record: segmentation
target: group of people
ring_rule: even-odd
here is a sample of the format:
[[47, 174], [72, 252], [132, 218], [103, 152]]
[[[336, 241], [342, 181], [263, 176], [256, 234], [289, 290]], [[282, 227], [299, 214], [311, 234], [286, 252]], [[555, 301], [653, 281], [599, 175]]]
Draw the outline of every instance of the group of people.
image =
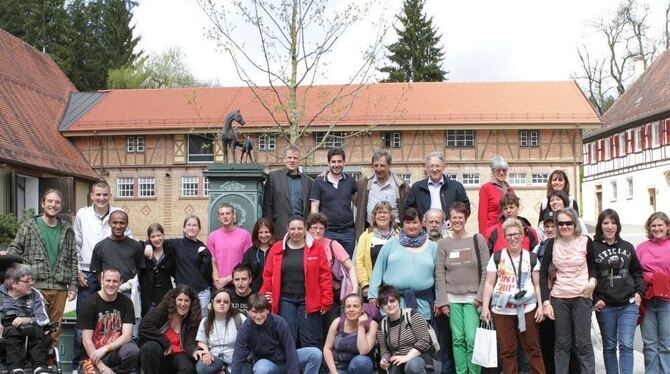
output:
[[[11, 347], [16, 351], [8, 360], [11, 373], [21, 373], [28, 355], [37, 373], [46, 371], [46, 349], [58, 342], [65, 301], [77, 298], [77, 337], [74, 348], [80, 373], [129, 373], [141, 369], [145, 373], [299, 373], [371, 373], [378, 369], [394, 373], [480, 373], [484, 369], [472, 363], [475, 333], [482, 321], [493, 321], [498, 341], [499, 369], [506, 373], [595, 373], [594, 353], [590, 338], [591, 316], [594, 309], [602, 335], [605, 366], [608, 373], [631, 373], [633, 365], [633, 335], [641, 319], [646, 371], [670, 373], [668, 308], [670, 303], [670, 219], [661, 211], [651, 215], [646, 224], [648, 240], [635, 248], [620, 237], [621, 225], [618, 213], [608, 208], [600, 214], [593, 239], [589, 238], [569, 192], [568, 176], [560, 169], [550, 173], [537, 227], [519, 215], [520, 200], [506, 180], [510, 165], [498, 156], [491, 161], [492, 180], [479, 188], [479, 233], [465, 229], [472, 207], [462, 184], [445, 176], [445, 158], [439, 151], [426, 156], [426, 178], [410, 186], [391, 171], [392, 156], [383, 150], [372, 154], [373, 175], [356, 181], [344, 172], [345, 154], [341, 148], [328, 151], [328, 170], [313, 180], [299, 171], [300, 149], [290, 145], [284, 152], [285, 168], [270, 173], [264, 187], [263, 214], [250, 233], [236, 225], [236, 208], [224, 201], [216, 207], [221, 226], [200, 242], [201, 221], [194, 215], [184, 218], [181, 238], [166, 238], [163, 227], [156, 222], [148, 227], [145, 241], [132, 239], [126, 211], [111, 206], [110, 186], [102, 181], [91, 187], [91, 206], [80, 209], [72, 226], [59, 218], [63, 198], [59, 190], [46, 190], [41, 199], [42, 215], [24, 221], [14, 241], [0, 255], [17, 254], [28, 264], [11, 267], [1, 287], [4, 338], [28, 341]], [[39, 333], [20, 331], [24, 325]]]

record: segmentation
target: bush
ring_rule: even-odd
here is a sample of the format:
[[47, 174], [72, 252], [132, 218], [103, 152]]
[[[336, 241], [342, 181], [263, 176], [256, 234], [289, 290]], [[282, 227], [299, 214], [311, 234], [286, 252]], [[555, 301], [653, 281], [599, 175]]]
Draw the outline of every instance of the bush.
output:
[[[14, 238], [17, 232], [20, 225], [20, 221], [14, 216], [10, 214], [0, 214], [0, 246], [5, 246], [11, 242]], [[32, 208], [23, 211], [22, 215], [22, 219], [26, 219], [31, 217], [35, 214]]]

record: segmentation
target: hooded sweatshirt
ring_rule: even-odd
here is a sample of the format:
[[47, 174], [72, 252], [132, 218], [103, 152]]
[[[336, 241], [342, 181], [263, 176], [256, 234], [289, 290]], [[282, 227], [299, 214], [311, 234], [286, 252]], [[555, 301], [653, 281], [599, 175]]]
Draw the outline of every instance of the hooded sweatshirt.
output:
[[594, 240], [593, 244], [596, 270], [597, 286], [594, 292], [593, 301], [603, 300], [606, 306], [621, 306], [633, 302], [635, 292], [644, 297], [645, 289], [643, 279], [642, 270], [635, 251], [631, 243], [621, 239], [617, 239], [612, 245], [603, 240]]

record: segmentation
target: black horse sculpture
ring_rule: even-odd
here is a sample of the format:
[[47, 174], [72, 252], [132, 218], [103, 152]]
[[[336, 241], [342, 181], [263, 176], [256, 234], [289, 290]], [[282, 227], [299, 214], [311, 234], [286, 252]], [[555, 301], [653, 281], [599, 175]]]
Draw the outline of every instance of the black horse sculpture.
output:
[[245, 157], [245, 153], [247, 156], [247, 162], [255, 163], [254, 162], [252, 151], [254, 147], [254, 142], [252, 139], [245, 135], [245, 139], [243, 143], [241, 145], [242, 150], [241, 157], [241, 162], [244, 162]]
[[236, 160], [235, 149], [236, 147], [243, 144], [238, 141], [236, 129], [232, 125], [233, 120], [241, 125], [242, 127], [245, 123], [245, 121], [238, 108], [238, 110], [228, 113], [225, 118], [221, 136], [222, 147], [223, 149], [224, 162], [228, 164], [228, 149], [230, 146], [234, 164]]

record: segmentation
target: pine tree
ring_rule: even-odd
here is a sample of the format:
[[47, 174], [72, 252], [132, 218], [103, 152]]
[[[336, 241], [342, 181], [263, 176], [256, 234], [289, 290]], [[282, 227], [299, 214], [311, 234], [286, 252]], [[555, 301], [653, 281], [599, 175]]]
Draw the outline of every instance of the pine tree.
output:
[[441, 64], [444, 57], [444, 52], [439, 44], [440, 38], [432, 22], [432, 18], [427, 18], [423, 11], [424, 0], [404, 0], [402, 13], [396, 16], [403, 28], [394, 27], [399, 41], [387, 46], [389, 53], [388, 58], [392, 64], [379, 70], [390, 75], [382, 82], [413, 82], [442, 81], [446, 79], [447, 72], [443, 70]]

